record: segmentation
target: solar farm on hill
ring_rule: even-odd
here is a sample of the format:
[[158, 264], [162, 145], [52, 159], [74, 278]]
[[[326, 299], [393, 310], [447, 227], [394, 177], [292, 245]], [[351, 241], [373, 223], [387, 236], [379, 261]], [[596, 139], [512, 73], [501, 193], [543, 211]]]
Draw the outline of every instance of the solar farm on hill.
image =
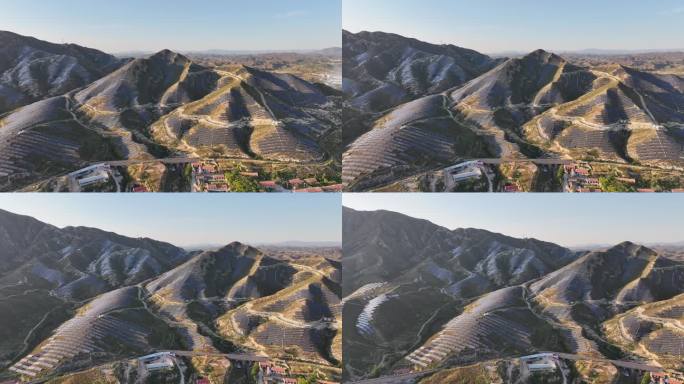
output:
[[345, 207], [343, 219], [343, 255], [344, 377], [351, 382], [374, 378], [379, 382], [435, 383], [450, 382], [525, 383], [576, 383], [585, 382], [618, 383], [639, 383], [646, 371], [655, 374], [664, 372], [674, 378], [684, 370], [684, 327], [682, 315], [684, 288], [684, 266], [681, 248], [671, 250], [653, 249], [629, 242], [593, 251], [574, 251], [554, 244], [533, 239], [519, 239], [478, 229], [447, 229], [426, 221], [387, 211], [356, 211]]
[[[68, 190], [123, 191], [137, 190], [162, 191], [276, 189], [276, 185], [294, 189], [301, 186], [287, 181], [299, 179], [314, 179], [306, 185], [321, 188], [339, 183], [340, 163], [338, 147], [340, 132], [340, 92], [322, 82], [335, 83], [327, 77], [329, 69], [321, 64], [321, 82], [310, 82], [281, 69], [277, 72], [241, 64], [223, 65], [218, 60], [208, 61], [213, 66], [201, 65], [180, 54], [167, 50], [136, 59], [120, 59], [101, 52], [73, 45], [56, 45], [7, 32], [0, 32], [0, 44], [3, 54], [0, 63], [0, 185], [1, 190], [64, 191]], [[95, 176], [108, 172], [95, 186], [70, 172], [102, 163]], [[324, 59], [314, 54], [311, 60], [317, 63]]]
[[[589, 189], [661, 190], [680, 189], [684, 183], [681, 172], [684, 168], [684, 77], [676, 71], [657, 71], [641, 64], [638, 69], [625, 64], [625, 58], [596, 62], [574, 57], [571, 61], [542, 49], [512, 59], [494, 59], [471, 50], [449, 45], [434, 45], [382, 32], [344, 33], [343, 89], [346, 95], [344, 132], [343, 181], [348, 190], [451, 190], [445, 168], [474, 159], [484, 159], [491, 167], [491, 190], [503, 190], [505, 186], [514, 186], [516, 190], [554, 190]], [[561, 166], [587, 160], [594, 168], [594, 178], [605, 177], [609, 182], [596, 183], [578, 177], [576, 181], [563, 178], [576, 176], [570, 169]], [[657, 55], [650, 60], [667, 60]]]
[[[57, 228], [29, 217], [0, 211], [0, 312], [0, 380], [17, 379], [28, 382], [75, 383], [110, 382], [132, 383], [193, 381], [203, 377], [218, 382], [249, 382], [257, 376], [262, 377], [337, 379], [340, 375], [341, 353], [340, 248], [286, 248], [264, 251], [239, 243], [233, 243], [212, 251], [187, 251], [168, 244], [145, 238], [130, 238], [92, 228], [80, 227]], [[169, 352], [151, 363], [141, 356]]]

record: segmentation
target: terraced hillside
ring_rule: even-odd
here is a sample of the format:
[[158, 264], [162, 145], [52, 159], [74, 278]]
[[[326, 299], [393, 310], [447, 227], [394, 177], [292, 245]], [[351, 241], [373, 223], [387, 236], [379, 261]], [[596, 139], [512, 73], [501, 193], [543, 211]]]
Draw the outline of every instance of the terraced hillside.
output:
[[[98, 79], [53, 97], [44, 99], [0, 116], [0, 190], [16, 190], [80, 168], [90, 163], [112, 160], [147, 160], [171, 157], [189, 157], [262, 160], [293, 165], [330, 163], [339, 165], [339, 150], [334, 146], [340, 125], [339, 97], [326, 86], [309, 83], [293, 75], [269, 72], [246, 66], [237, 66], [229, 71], [197, 64], [186, 57], [168, 50], [163, 50], [151, 56], [132, 60]], [[156, 163], [145, 170], [152, 174], [163, 172]], [[131, 168], [127, 172], [134, 176], [142, 171]]]
[[[532, 239], [517, 239], [477, 229], [459, 229], [452, 231], [429, 222], [386, 211], [360, 212], [345, 208], [343, 219], [344, 242], [343, 247], [344, 311], [344, 333], [345, 369], [350, 378], [367, 376], [371, 371], [380, 372], [402, 362], [403, 358], [428, 340], [448, 321], [462, 313], [466, 305], [482, 295], [539, 278], [575, 260], [578, 255], [562, 247]], [[513, 305], [511, 311], [519, 314], [519, 319], [535, 324], [528, 311], [518, 311], [520, 305]], [[463, 315], [464, 321], [478, 320], [479, 316]], [[480, 353], [486, 353], [487, 349], [481, 348]], [[525, 345], [515, 344], [522, 350]], [[522, 291], [517, 296], [522, 300]]]
[[147, 239], [133, 239], [90, 228], [76, 227], [58, 228], [28, 217], [0, 211], [0, 230], [3, 246], [0, 253], [0, 309], [3, 313], [0, 331], [0, 363], [5, 366], [25, 355], [62, 323], [71, 317], [74, 310], [92, 298], [119, 288], [136, 284], [153, 277], [181, 263], [191, 255], [185, 251], [169, 244]]
[[[390, 96], [379, 96], [391, 104], [376, 110], [369, 123], [360, 113], [349, 113], [344, 129], [349, 143], [343, 156], [343, 179], [349, 190], [364, 190], [388, 184], [399, 179], [465, 159], [495, 157], [510, 159], [521, 158], [541, 158], [588, 159], [680, 169], [684, 166], [684, 141], [682, 137], [684, 118], [684, 79], [677, 75], [642, 71], [618, 64], [584, 67], [569, 62], [554, 53], [537, 50], [525, 56], [506, 60], [476, 77], [449, 87], [440, 87], [441, 82], [427, 82], [436, 89], [426, 88], [419, 98], [399, 101]], [[364, 99], [352, 100], [371, 109], [374, 104]], [[402, 42], [405, 49], [410, 50], [414, 42]]]
[[86, 85], [119, 68], [125, 61], [96, 50], [79, 46], [74, 44], [53, 44], [33, 38], [5, 31], [0, 31], [0, 115], [16, 108], [50, 97], [58, 96]]
[[[585, 356], [589, 359], [637, 360], [681, 370], [681, 348], [684, 344], [677, 307], [684, 292], [684, 264], [668, 252], [654, 250], [628, 242], [600, 251], [575, 252], [553, 244], [531, 239], [517, 239], [476, 229], [449, 230], [426, 221], [387, 211], [362, 212], [344, 208], [343, 220], [344, 333], [344, 374], [349, 380], [387, 375], [397, 371], [443, 369], [518, 357], [544, 351], [554, 351]], [[577, 366], [580, 375], [587, 374], [584, 366]]]
[[425, 95], [437, 93], [461, 85], [494, 67], [496, 60], [475, 51], [451, 45], [434, 45], [394, 34], [379, 32], [365, 32], [353, 33], [343, 30], [343, 90], [350, 98], [350, 102], [353, 107], [362, 111], [379, 112]]
[[239, 243], [234, 243], [216, 251], [204, 252], [147, 284], [148, 300], [156, 310], [186, 331], [186, 343], [192, 350], [213, 350], [234, 351], [238, 349], [252, 349], [267, 355], [306, 360], [319, 364], [336, 364], [341, 359], [340, 344], [337, 330], [341, 323], [338, 266], [318, 256], [309, 255], [303, 260], [295, 262], [276, 257]]
[[3, 314], [0, 329], [0, 379], [16, 378], [31, 379], [52, 378], [102, 364], [107, 364], [161, 350], [178, 350], [215, 353], [248, 353], [297, 361], [298, 366], [313, 367], [338, 374], [341, 357], [340, 250], [311, 248], [261, 250], [239, 243], [232, 243], [215, 251], [187, 251], [146, 238], [133, 239], [91, 228], [79, 227], [58, 228], [28, 217], [0, 211], [0, 239], [5, 246], [0, 251], [0, 310]]
[[75, 370], [98, 361], [111, 361], [121, 356], [125, 357], [146, 352], [156, 348], [174, 348], [174, 344], [168, 342], [168, 332], [172, 332], [166, 324], [148, 313], [140, 299], [138, 287], [127, 287], [105, 293], [78, 310], [75, 316], [58, 327], [49, 338], [43, 341], [32, 351], [10, 367], [9, 371], [31, 379], [35, 379], [45, 375], [52, 375]]

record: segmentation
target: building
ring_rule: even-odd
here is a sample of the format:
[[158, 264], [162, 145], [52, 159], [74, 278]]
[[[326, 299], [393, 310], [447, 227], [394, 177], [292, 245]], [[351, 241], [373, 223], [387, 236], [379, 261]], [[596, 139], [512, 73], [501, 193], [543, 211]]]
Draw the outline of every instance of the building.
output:
[[477, 178], [481, 177], [482, 173], [482, 171], [478, 168], [473, 169], [473, 170], [465, 172], [454, 174], [452, 175], [452, 179], [454, 182], [458, 182], [469, 179], [473, 178]]
[[174, 367], [174, 364], [170, 359], [166, 358], [162, 360], [163, 361], [153, 363], [145, 364], [146, 369], [149, 371], [155, 371], [167, 369], [170, 369]]
[[77, 178], [82, 177], [89, 173], [97, 172], [98, 171], [105, 170], [109, 171], [110, 167], [106, 164], [95, 164], [68, 174], [69, 177]]
[[530, 372], [549, 371], [553, 371], [556, 369], [556, 365], [554, 363], [548, 362], [544, 362], [546, 363], [532, 363], [527, 365], [528, 368]]
[[269, 190], [273, 190], [277, 188], [277, 186], [276, 182], [271, 180], [272, 181], [263, 181], [259, 182], [259, 185], [263, 188]]
[[270, 369], [273, 374], [282, 376], [286, 375], [286, 369], [282, 367], [276, 366], [272, 366]]
[[511, 184], [509, 184], [504, 186], [504, 192], [512, 193], [513, 192], [519, 192], [519, 188], [515, 185]]
[[288, 181], [289, 186], [295, 189], [298, 188], [304, 184], [304, 181], [298, 178], [296, 178]]
[[195, 384], [210, 384], [209, 380], [205, 378], [198, 378], [195, 382]]
[[343, 185], [341, 184], [332, 184], [334, 185], [330, 185], [321, 187], [325, 192], [342, 192], [343, 188]]
[[78, 179], [77, 180], [80, 187], [83, 187], [108, 181], [109, 179], [109, 174], [107, 170], [102, 169], [95, 172], [89, 176]]
[[314, 186], [318, 184], [318, 180], [315, 178], [307, 178], [303, 180], [308, 186]]

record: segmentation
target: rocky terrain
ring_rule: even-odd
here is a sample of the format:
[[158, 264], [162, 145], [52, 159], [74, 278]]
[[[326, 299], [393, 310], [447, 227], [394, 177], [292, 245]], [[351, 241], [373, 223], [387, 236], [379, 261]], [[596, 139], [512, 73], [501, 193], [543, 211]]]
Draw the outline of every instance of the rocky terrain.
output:
[[327, 371], [337, 371], [341, 360], [341, 303], [339, 250], [326, 249], [324, 255], [338, 255], [330, 259], [317, 253], [316, 249], [264, 251], [239, 243], [233, 243], [214, 251], [186, 251], [173, 245], [144, 238], [132, 239], [92, 228], [78, 227], [58, 228], [28, 217], [0, 210], [0, 237], [4, 246], [0, 254], [0, 309], [4, 313], [0, 330], [0, 378], [21, 377], [28, 378], [53, 377], [162, 350], [191, 351], [195, 353], [247, 353], [296, 361], [301, 365], [311, 365]]
[[344, 334], [344, 375], [350, 379], [389, 375], [409, 369], [440, 370], [484, 364], [496, 371], [496, 360], [510, 363], [521, 356], [547, 351], [583, 356], [594, 365], [577, 362], [568, 370], [581, 377], [599, 372], [616, 380], [623, 374], [615, 369], [604, 370], [606, 359], [644, 362], [671, 369], [680, 369], [684, 338], [681, 321], [681, 296], [684, 292], [684, 265], [674, 251], [659, 251], [629, 242], [594, 251], [576, 251], [534, 239], [518, 239], [478, 229], [447, 229], [426, 221], [387, 211], [356, 211], [345, 207], [343, 219]]

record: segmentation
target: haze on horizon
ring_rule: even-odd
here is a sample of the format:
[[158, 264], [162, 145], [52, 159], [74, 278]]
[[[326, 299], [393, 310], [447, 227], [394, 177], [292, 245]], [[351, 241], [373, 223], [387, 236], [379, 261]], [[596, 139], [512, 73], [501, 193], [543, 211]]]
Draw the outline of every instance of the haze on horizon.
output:
[[225, 195], [172, 193], [168, 194], [33, 194], [0, 194], [0, 209], [14, 213], [29, 216], [61, 228], [68, 226], [81, 226], [92, 227], [130, 237], [146, 237], [184, 247], [192, 247], [200, 245], [225, 245], [235, 241], [251, 244], [269, 244], [290, 242], [341, 243], [341, 197], [337, 194], [280, 194], [242, 193]]
[[242, 0], [199, 0], [192, 2], [176, 0], [128, 0], [106, 1], [70, 0], [59, 1], [43, 0], [10, 0], [4, 2], [0, 20], [0, 29], [56, 43], [72, 43], [112, 53], [143, 52], [155, 52], [165, 49], [181, 52], [216, 50], [239, 51], [287, 51], [314, 50], [341, 46], [341, 0], [261, 0], [257, 2]]
[[664, 0], [656, 2], [648, 2], [637, 0], [606, 0], [602, 1], [580, 0], [569, 2], [561, 2], [538, 0], [526, 0], [515, 2], [504, 0], [484, 0], [475, 2], [466, 0], [430, 0], [430, 7], [422, 0], [343, 0], [342, 27], [350, 32], [369, 31], [380, 31], [394, 33], [436, 44], [451, 44], [487, 53], [530, 52], [539, 48], [554, 52], [580, 51], [592, 49], [616, 51], [660, 51], [684, 50], [684, 0]]
[[534, 238], [569, 247], [596, 245], [614, 245], [626, 241], [647, 245], [652, 244], [681, 243], [684, 239], [684, 226], [681, 220], [684, 215], [684, 195], [675, 193], [643, 194], [563, 194], [541, 193], [499, 194], [475, 193], [424, 193], [398, 194], [394, 193], [374, 194], [344, 194], [342, 201], [345, 207], [364, 211], [385, 210], [397, 212], [413, 217], [427, 220], [452, 230], [458, 228], [479, 228], [518, 238]]

